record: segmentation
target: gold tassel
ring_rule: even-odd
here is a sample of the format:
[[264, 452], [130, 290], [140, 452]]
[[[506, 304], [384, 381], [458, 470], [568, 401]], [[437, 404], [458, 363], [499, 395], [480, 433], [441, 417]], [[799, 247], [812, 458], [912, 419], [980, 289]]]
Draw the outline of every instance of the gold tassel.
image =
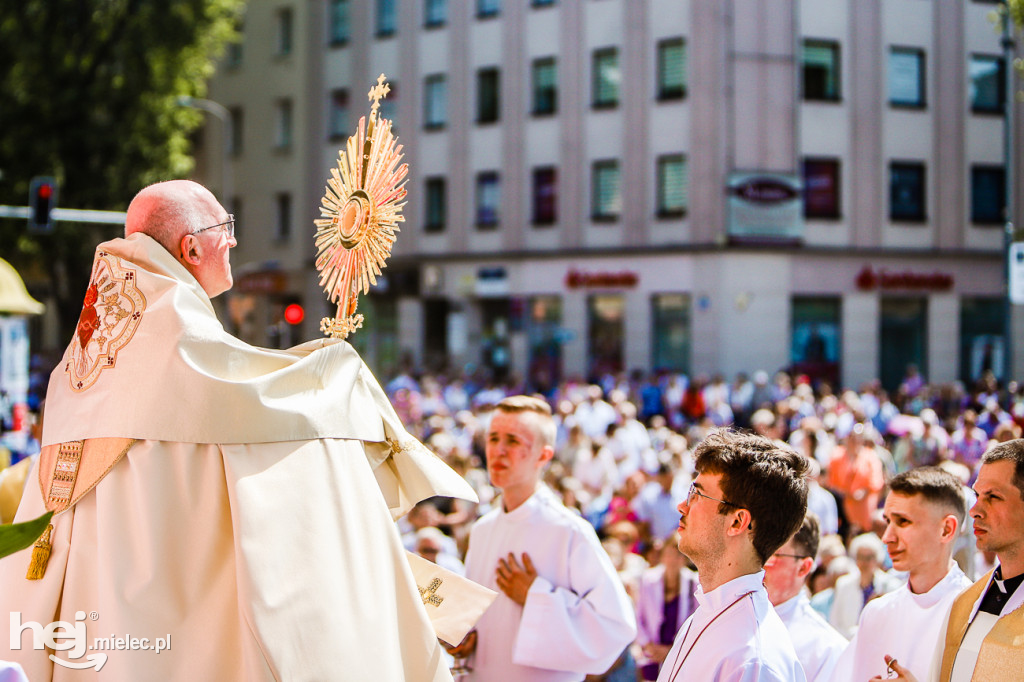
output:
[[26, 576], [27, 580], [38, 580], [43, 578], [51, 552], [50, 535], [54, 525], [50, 524], [34, 545], [30, 562]]

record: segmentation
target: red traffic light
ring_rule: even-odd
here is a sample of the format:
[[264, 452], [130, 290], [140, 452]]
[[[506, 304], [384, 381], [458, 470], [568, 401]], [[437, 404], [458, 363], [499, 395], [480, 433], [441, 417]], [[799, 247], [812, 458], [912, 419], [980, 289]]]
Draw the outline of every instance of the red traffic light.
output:
[[50, 199], [53, 193], [53, 189], [52, 185], [48, 184], [41, 184], [37, 190], [37, 196], [42, 199]]
[[284, 320], [289, 324], [296, 325], [302, 322], [304, 318], [304, 310], [302, 306], [295, 303], [287, 305], [284, 311]]

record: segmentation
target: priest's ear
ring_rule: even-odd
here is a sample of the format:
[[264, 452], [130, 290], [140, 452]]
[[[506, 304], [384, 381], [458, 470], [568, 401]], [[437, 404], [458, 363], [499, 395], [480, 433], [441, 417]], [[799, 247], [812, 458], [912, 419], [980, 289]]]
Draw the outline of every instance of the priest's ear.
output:
[[201, 244], [194, 234], [188, 232], [180, 239], [180, 254], [179, 258], [188, 265], [194, 266], [198, 265], [201, 259]]

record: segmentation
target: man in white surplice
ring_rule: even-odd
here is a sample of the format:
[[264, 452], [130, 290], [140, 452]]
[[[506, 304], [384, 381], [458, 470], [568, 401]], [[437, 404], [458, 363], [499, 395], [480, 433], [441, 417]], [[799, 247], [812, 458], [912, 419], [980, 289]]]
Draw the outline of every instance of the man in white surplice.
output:
[[798, 530], [807, 510], [806, 460], [794, 451], [765, 437], [722, 431], [712, 432], [694, 451], [696, 475], [686, 500], [680, 504], [679, 549], [696, 565], [700, 584], [695, 594], [699, 607], [681, 628], [658, 676], [658, 682], [724, 682], [743, 681], [802, 682], [806, 679], [787, 630], [772, 606], [764, 586], [764, 563]]
[[789, 633], [808, 682], [830, 682], [834, 666], [847, 644], [847, 640], [837, 631], [810, 605], [805, 586], [807, 577], [814, 569], [820, 537], [818, 518], [809, 510], [796, 534], [774, 553], [765, 564], [765, 586], [771, 601]]
[[953, 547], [966, 514], [966, 503], [961, 482], [953, 475], [937, 467], [921, 467], [898, 474], [889, 483], [890, 491], [885, 501], [884, 515], [887, 525], [882, 539], [886, 544], [894, 569], [908, 573], [908, 582], [895, 590], [868, 602], [861, 613], [857, 632], [836, 665], [836, 681], [865, 682], [875, 676], [885, 677], [888, 671], [886, 656], [894, 657], [905, 668], [922, 677], [927, 674], [936, 648], [940, 647], [940, 631], [953, 601], [971, 582], [952, 559]]
[[[170, 181], [142, 189], [128, 208], [125, 238], [100, 244], [76, 333], [49, 383], [42, 452], [18, 511], [20, 521], [54, 509], [48, 563], [44, 544], [0, 560], [0, 658], [19, 661], [32, 681], [55, 680], [451, 680], [393, 521], [417, 501], [435, 494], [474, 498], [466, 483], [406, 432], [373, 376], [347, 342], [321, 340], [283, 351], [252, 347], [224, 331], [209, 300], [232, 286], [229, 251], [235, 245], [233, 220], [207, 189], [189, 181]], [[89, 638], [166, 639], [168, 650], [108, 650], [83, 660], [72, 651], [49, 653], [35, 637], [33, 626], [58, 621], [81, 624]], [[97, 671], [73, 670], [95, 660]], [[437, 584], [435, 602], [446, 592]]]
[[637, 635], [633, 607], [610, 560], [589, 523], [566, 508], [540, 480], [544, 466], [554, 455], [555, 427], [548, 404], [539, 398], [515, 395], [499, 402], [491, 418], [486, 439], [486, 460], [491, 483], [502, 491], [500, 504], [472, 527], [466, 561], [466, 577], [501, 592], [464, 642], [451, 653], [468, 658], [469, 680], [504, 682], [580, 681], [588, 674], [603, 674]]

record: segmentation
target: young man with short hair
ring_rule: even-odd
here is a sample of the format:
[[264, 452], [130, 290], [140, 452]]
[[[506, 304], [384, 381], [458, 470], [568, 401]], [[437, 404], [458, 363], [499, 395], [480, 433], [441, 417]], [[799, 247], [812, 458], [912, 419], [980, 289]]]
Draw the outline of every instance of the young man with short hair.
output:
[[764, 564], [798, 529], [807, 510], [806, 460], [794, 451], [765, 437], [720, 430], [711, 433], [694, 451], [696, 476], [686, 500], [680, 504], [679, 549], [697, 566], [700, 585], [695, 594], [699, 606], [678, 634], [660, 672], [658, 682], [708, 682], [730, 680], [749, 680], [802, 682], [806, 679], [785, 627], [773, 608], [764, 587]]
[[808, 682], [829, 682], [835, 665], [847, 644], [847, 640], [837, 631], [812, 607], [804, 589], [807, 577], [815, 567], [820, 535], [818, 518], [809, 511], [796, 534], [774, 553], [765, 564], [765, 585], [769, 598], [789, 633]]
[[873, 676], [887, 674], [887, 656], [893, 657], [918, 676], [926, 675], [939, 640], [939, 634], [953, 600], [971, 582], [952, 559], [953, 548], [966, 513], [966, 505], [962, 485], [954, 475], [936, 467], [920, 467], [896, 475], [889, 483], [890, 491], [885, 501], [884, 515], [887, 525], [883, 537], [895, 570], [909, 573], [907, 583], [895, 590], [868, 602], [862, 611], [857, 632], [837, 664], [835, 679], [863, 682]]
[[569, 510], [540, 482], [542, 471], [554, 454], [555, 426], [549, 405], [541, 399], [518, 395], [498, 402], [488, 429], [485, 450], [490, 483], [501, 490], [500, 504], [472, 527], [466, 561], [466, 577], [501, 593], [462, 644], [448, 651], [456, 656], [469, 658], [468, 680], [515, 682], [580, 681], [588, 674], [603, 674], [637, 635], [634, 611], [617, 573], [590, 524]]

